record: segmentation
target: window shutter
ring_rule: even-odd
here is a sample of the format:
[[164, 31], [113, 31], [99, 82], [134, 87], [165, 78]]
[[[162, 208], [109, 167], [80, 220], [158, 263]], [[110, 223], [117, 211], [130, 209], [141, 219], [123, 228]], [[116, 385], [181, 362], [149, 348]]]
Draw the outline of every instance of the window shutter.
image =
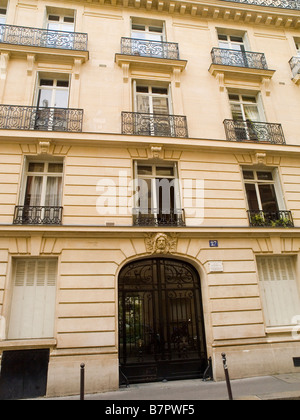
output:
[[267, 326], [272, 326], [291, 325], [293, 317], [300, 313], [300, 297], [295, 270], [293, 257], [258, 257], [257, 262], [264, 313]]
[[8, 339], [42, 338], [53, 337], [55, 301], [56, 294], [57, 260], [35, 259], [27, 260], [17, 260], [15, 267], [15, 275], [8, 335]]

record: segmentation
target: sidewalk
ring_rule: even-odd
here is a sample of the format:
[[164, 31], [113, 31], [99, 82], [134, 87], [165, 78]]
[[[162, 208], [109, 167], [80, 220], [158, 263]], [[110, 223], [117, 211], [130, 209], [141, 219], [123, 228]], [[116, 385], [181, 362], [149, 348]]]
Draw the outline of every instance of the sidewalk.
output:
[[[116, 391], [99, 394], [93, 394], [85, 395], [85, 400], [100, 400], [104, 401], [123, 400], [144, 401], [149, 400], [156, 401], [163, 400], [167, 401], [208, 400], [228, 400], [227, 386], [225, 382], [215, 382], [211, 381], [205, 382], [199, 379], [192, 380], [176, 381], [143, 384], [131, 385], [127, 388], [123, 387]], [[274, 376], [269, 376], [250, 378], [231, 381], [232, 392], [234, 400], [276, 400], [282, 399], [289, 400], [300, 400], [300, 373], [292, 374], [285, 374]], [[47, 400], [79, 400], [79, 396], [69, 396], [71, 397], [45, 398]]]

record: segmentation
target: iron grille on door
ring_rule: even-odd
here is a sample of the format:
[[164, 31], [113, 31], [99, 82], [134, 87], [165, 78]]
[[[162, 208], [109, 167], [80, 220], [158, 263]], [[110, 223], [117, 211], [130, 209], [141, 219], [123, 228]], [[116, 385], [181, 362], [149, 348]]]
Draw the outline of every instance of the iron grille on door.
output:
[[129, 382], [146, 382], [166, 379], [195, 378], [202, 376], [207, 366], [207, 361], [200, 282], [197, 272], [187, 263], [172, 259], [154, 258], [153, 259], [141, 260], [128, 265], [120, 272], [119, 287], [119, 348], [121, 368], [123, 374], [128, 378]]

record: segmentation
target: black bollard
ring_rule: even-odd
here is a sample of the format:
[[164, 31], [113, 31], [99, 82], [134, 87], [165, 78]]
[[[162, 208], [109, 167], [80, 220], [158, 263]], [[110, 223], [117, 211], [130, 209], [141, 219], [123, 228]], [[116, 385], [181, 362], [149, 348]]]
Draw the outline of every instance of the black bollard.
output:
[[223, 364], [225, 375], [226, 382], [229, 399], [229, 400], [233, 400], [232, 392], [229, 375], [227, 363], [226, 358], [226, 354], [224, 353], [222, 353]]
[[84, 400], [84, 396], [85, 378], [85, 365], [83, 362], [80, 366], [80, 400]]

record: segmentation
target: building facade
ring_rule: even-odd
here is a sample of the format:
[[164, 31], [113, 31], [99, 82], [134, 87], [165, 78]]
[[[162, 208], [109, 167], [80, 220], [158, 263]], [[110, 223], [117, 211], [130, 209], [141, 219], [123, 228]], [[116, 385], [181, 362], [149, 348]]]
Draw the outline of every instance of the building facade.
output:
[[0, 350], [1, 360], [0, 397], [11, 398], [36, 395], [59, 396], [79, 393], [79, 364], [86, 363], [86, 392], [98, 392], [117, 389], [120, 383], [202, 377], [210, 365], [214, 380], [224, 379], [221, 353], [226, 352], [232, 379], [299, 371], [300, 273], [300, 8], [298, 0], [81, 0], [0, 0]]

